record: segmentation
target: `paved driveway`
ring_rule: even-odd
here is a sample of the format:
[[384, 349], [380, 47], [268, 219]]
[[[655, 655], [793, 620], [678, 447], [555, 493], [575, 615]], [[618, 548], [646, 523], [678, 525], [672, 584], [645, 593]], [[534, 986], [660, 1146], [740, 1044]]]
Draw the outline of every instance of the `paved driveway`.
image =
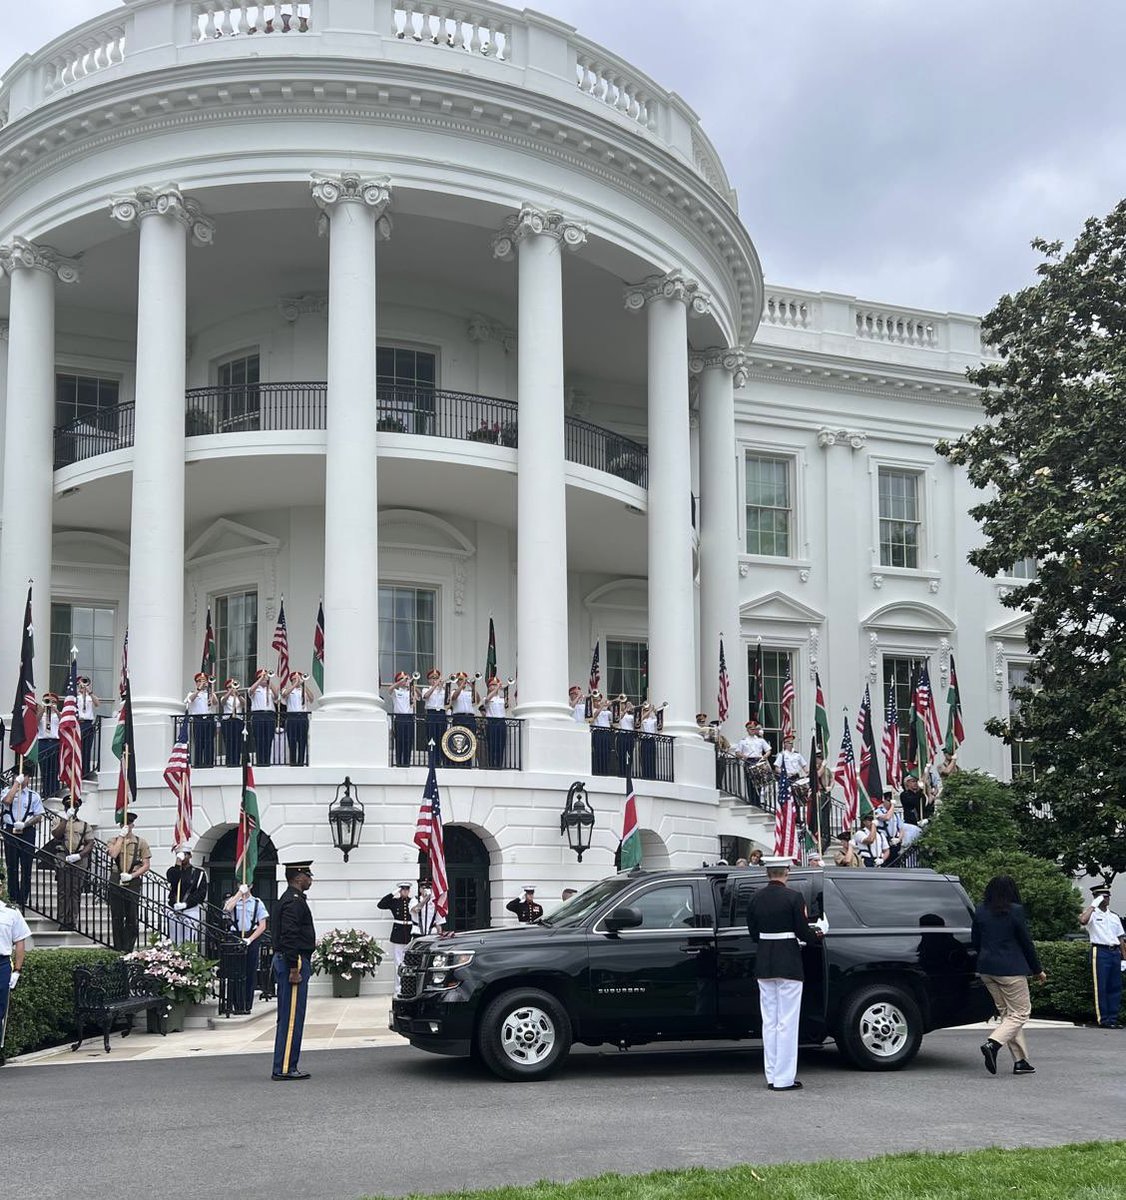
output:
[[264, 1055], [131, 1063], [111, 1058], [93, 1065], [27, 1067], [0, 1072], [0, 1110], [13, 1137], [0, 1143], [2, 1172], [24, 1200], [146, 1194], [150, 1188], [200, 1198], [236, 1195], [242, 1200], [271, 1200], [288, 1192], [307, 1200], [351, 1200], [365, 1194], [405, 1194], [684, 1166], [868, 1156], [901, 1150], [1043, 1145], [1121, 1135], [1113, 1114], [1126, 1112], [1126, 1031], [1035, 1029], [1028, 1038], [1037, 1076], [986, 1075], [978, 1048], [981, 1031], [947, 1031], [929, 1035], [915, 1064], [899, 1074], [866, 1074], [844, 1068], [832, 1046], [802, 1055], [803, 1092], [774, 1095], [764, 1089], [758, 1044], [736, 1049], [603, 1051], [577, 1050], [559, 1078], [537, 1085], [501, 1084], [469, 1061], [438, 1058], [403, 1046], [309, 1053], [301, 1062], [314, 1076], [305, 1083], [271, 1084]]

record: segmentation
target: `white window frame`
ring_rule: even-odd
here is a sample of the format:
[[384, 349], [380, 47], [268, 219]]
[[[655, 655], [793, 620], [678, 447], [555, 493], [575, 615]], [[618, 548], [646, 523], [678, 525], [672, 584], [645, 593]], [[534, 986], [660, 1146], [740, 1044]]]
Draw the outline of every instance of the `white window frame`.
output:
[[[743, 437], [736, 440], [738, 524], [740, 544], [739, 563], [776, 566], [798, 569], [808, 569], [811, 565], [807, 523], [807, 447], [802, 444], [769, 439], [764, 442]], [[747, 505], [746, 462], [749, 454], [788, 460], [790, 469], [791, 534], [789, 556], [753, 554], [747, 552]]]
[[[478, 664], [451, 665], [443, 662], [443, 632], [453, 627], [448, 623], [452, 620], [452, 608], [449, 596], [449, 580], [436, 575], [423, 573], [401, 574], [385, 574], [381, 571], [377, 584], [377, 608], [376, 617], [378, 642], [378, 591], [382, 588], [409, 588], [433, 591], [435, 595], [435, 632], [434, 663], [428, 665], [436, 665], [443, 673], [443, 679], [458, 670], [466, 670], [471, 680], [476, 671], [484, 669], [484, 659]], [[384, 679], [379, 682], [388, 686], [394, 679]], [[381, 641], [376, 651], [381, 653]]]
[[[809, 673], [810, 651], [808, 625], [802, 633], [785, 631], [794, 627], [781, 623], [763, 622], [757, 626], [753, 634], [744, 633], [740, 641], [742, 656], [740, 664], [744, 669], [745, 700], [748, 707], [750, 703], [753, 654], [761, 643], [764, 652], [789, 653], [795, 692], [794, 724], [795, 728], [795, 750], [808, 756], [809, 740], [812, 734], [816, 696], [815, 684]], [[747, 716], [733, 713], [732, 718], [738, 737], [742, 736]], [[778, 745], [772, 744], [772, 755], [782, 751], [779, 733]], [[731, 655], [726, 654], [729, 674], [733, 666]]]
[[[276, 654], [270, 647], [269, 652], [275, 655], [275, 660], [271, 662], [263, 656], [262, 645], [265, 640], [268, 648], [272, 638], [276, 617], [270, 626], [268, 639], [263, 637], [264, 610], [262, 589], [255, 582], [247, 582], [241, 585], [236, 583], [230, 586], [217, 588], [207, 593], [207, 607], [211, 609], [213, 629], [216, 633], [216, 660], [215, 667], [217, 674], [223, 675], [219, 660], [219, 654], [217, 624], [217, 599], [234, 595], [254, 594], [256, 598], [257, 643], [254, 656], [256, 667], [268, 666], [272, 671], [276, 665]], [[201, 655], [203, 644], [203, 632], [206, 628], [206, 609], [196, 650], [197, 656]], [[252, 681], [246, 677], [240, 680], [244, 687], [249, 687]], [[223, 680], [219, 679], [217, 684], [221, 686]]]
[[[935, 496], [936, 482], [932, 462], [878, 455], [870, 455], [868, 461], [870, 484], [871, 524], [870, 571], [873, 576], [936, 579], [940, 578], [937, 562], [937, 539], [935, 525]], [[918, 566], [913, 568], [882, 565], [881, 559], [879, 477], [881, 469], [913, 473], [919, 481], [919, 510], [920, 516]]]
[[[1031, 655], [1015, 653], [1011, 654], [1003, 652], [1003, 674], [1001, 678], [1002, 715], [1006, 720], [1011, 714], [1011, 671], [1013, 667], [1028, 669], [1034, 664]], [[1013, 745], [1003, 745], [1004, 757], [1003, 776], [1007, 782], [1012, 782], [1016, 777], [1013, 771], [1012, 760]]]

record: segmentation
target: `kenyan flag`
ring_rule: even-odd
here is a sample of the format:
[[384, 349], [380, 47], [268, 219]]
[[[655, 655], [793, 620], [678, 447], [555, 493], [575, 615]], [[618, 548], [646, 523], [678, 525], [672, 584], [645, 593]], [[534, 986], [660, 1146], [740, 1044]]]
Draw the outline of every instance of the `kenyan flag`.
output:
[[626, 783], [626, 796], [622, 840], [619, 848], [620, 870], [626, 871], [640, 866], [642, 858], [641, 841], [636, 808], [636, 799], [631, 778], [627, 776]]
[[34, 659], [32, 613], [32, 589], [29, 584], [22, 634], [20, 672], [13, 707], [9, 745], [15, 754], [22, 757], [24, 764], [38, 762], [38, 726], [37, 703], [34, 680]]
[[244, 733], [242, 801], [240, 809], [236, 855], [236, 875], [240, 883], [252, 885], [258, 862], [259, 809], [252, 768], [249, 759], [249, 742]]

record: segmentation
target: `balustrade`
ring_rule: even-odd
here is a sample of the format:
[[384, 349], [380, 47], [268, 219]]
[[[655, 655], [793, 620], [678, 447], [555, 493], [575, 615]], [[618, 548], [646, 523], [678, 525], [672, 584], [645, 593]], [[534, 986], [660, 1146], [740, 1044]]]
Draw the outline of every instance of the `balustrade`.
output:
[[126, 30], [118, 17], [110, 23], [87, 29], [77, 38], [52, 56], [45, 64], [44, 90], [47, 94], [51, 94], [108, 67], [123, 63], [125, 56]]
[[276, 3], [246, 4], [236, 0], [196, 0], [192, 5], [192, 41], [205, 42], [216, 38], [275, 33], [307, 33], [311, 29], [313, 4], [308, 0], [301, 3]]
[[768, 293], [764, 301], [763, 323], [768, 325], [806, 329], [811, 325], [810, 303], [803, 298], [776, 293]]
[[403, 3], [393, 9], [392, 35], [398, 39], [430, 44], [508, 62], [512, 57], [512, 25], [503, 19], [498, 12], [440, 3]]
[[916, 347], [933, 348], [938, 347], [937, 326], [932, 320], [917, 316], [857, 307], [855, 313], [856, 336], [872, 341]]

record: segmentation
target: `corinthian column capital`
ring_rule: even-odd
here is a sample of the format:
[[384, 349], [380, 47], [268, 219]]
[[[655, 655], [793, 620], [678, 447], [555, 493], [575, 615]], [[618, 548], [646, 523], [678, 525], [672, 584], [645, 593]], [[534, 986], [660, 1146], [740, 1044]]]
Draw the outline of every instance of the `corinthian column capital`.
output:
[[656, 299], [676, 300], [684, 303], [690, 316], [702, 316], [710, 311], [711, 303], [710, 297], [700, 290], [699, 283], [678, 269], [664, 274], [653, 274], [637, 284], [627, 286], [624, 291], [625, 307], [632, 311], [639, 311]]
[[55, 276], [62, 283], [73, 283], [79, 280], [79, 264], [77, 259], [64, 257], [55, 249], [46, 245], [32, 242], [20, 237], [14, 237], [0, 248], [0, 270], [9, 275], [20, 269], [44, 271]]
[[493, 240], [494, 256], [507, 261], [513, 257], [520, 242], [530, 236], [544, 236], [556, 239], [563, 247], [575, 251], [587, 241], [587, 231], [585, 227], [567, 218], [560, 212], [543, 210], [524, 204], [518, 213], [508, 216], [503, 227]]
[[693, 374], [699, 374], [708, 369], [722, 369], [732, 374], [733, 387], [740, 388], [746, 383], [748, 358], [743, 348], [711, 347], [703, 350], [690, 352], [689, 361], [689, 371]]
[[183, 194], [177, 184], [171, 183], [152, 188], [139, 186], [134, 192], [110, 198], [111, 218], [130, 228], [151, 216], [167, 217], [177, 221], [188, 231], [194, 245], [201, 246], [212, 244], [215, 223], [205, 215], [198, 201]]
[[338, 175], [313, 174], [311, 182], [311, 193], [314, 202], [321, 211], [319, 222], [319, 231], [323, 237], [327, 233], [332, 210], [342, 204], [358, 204], [374, 213], [376, 221], [376, 231], [378, 236], [385, 239], [390, 237], [392, 225], [388, 210], [392, 199], [392, 191], [388, 177], [366, 178], [354, 172], [344, 172]]

